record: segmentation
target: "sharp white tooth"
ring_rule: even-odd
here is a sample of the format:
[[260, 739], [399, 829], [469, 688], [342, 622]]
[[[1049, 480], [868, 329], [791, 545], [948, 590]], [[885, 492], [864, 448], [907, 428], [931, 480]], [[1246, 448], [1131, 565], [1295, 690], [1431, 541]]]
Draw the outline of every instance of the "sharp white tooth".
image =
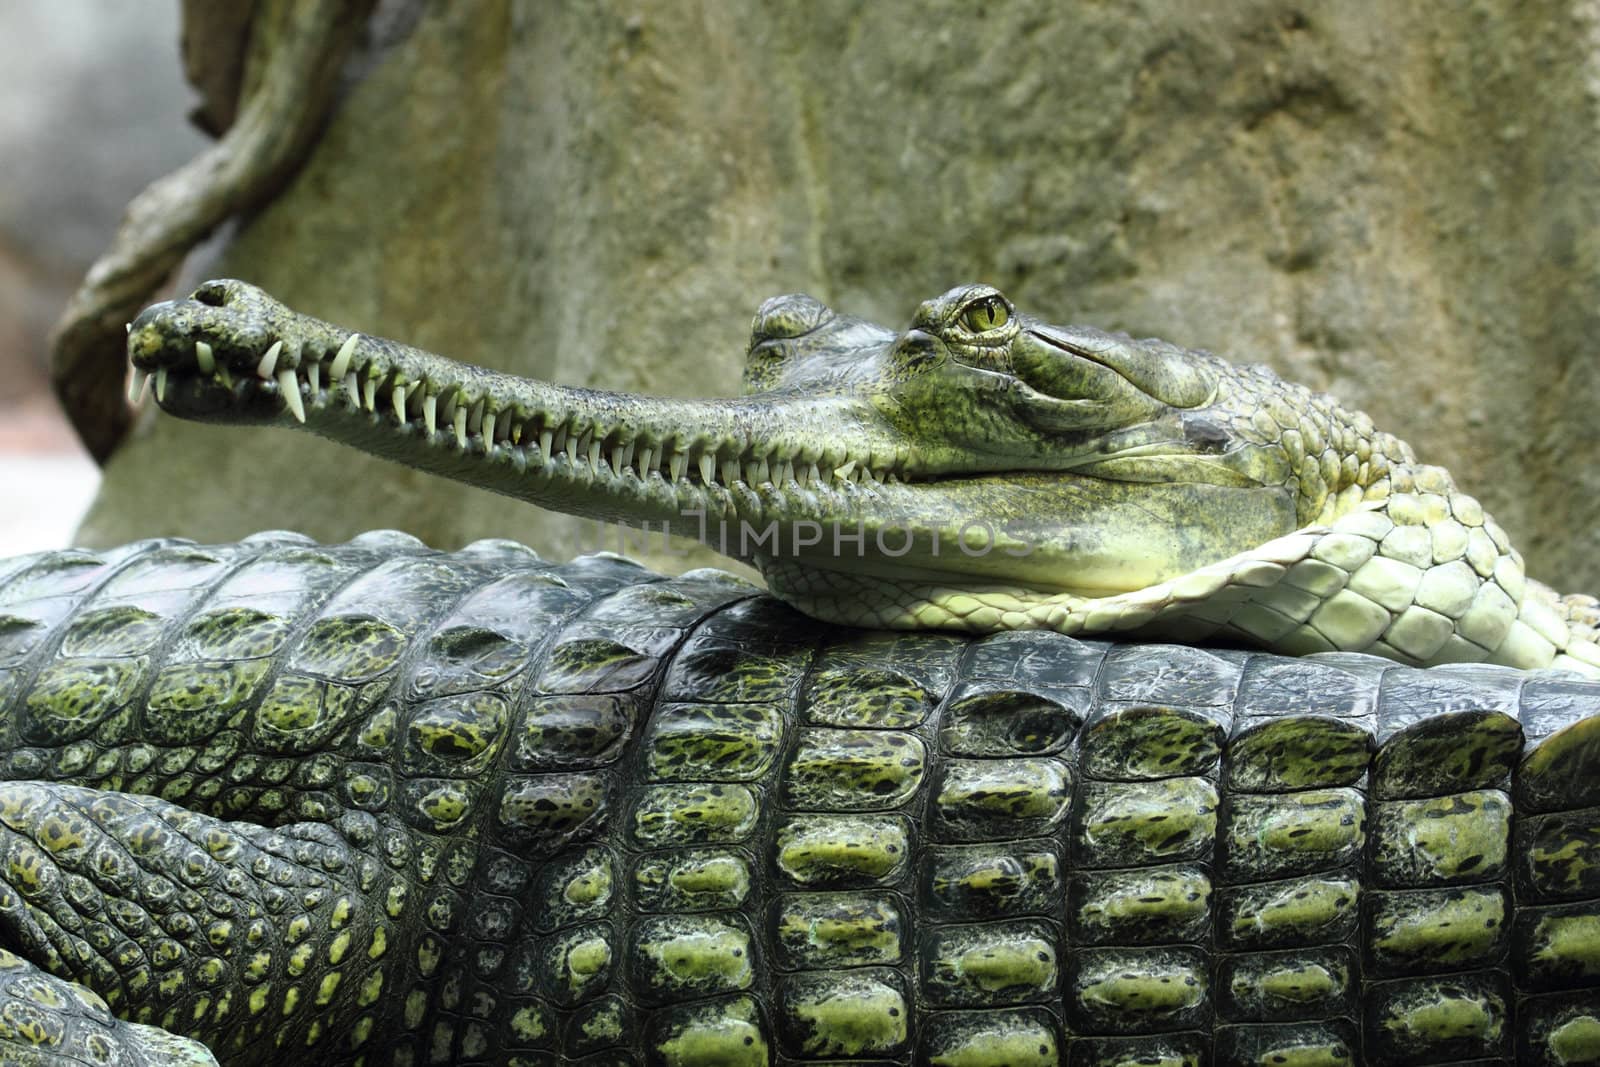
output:
[[567, 443], [568, 433], [566, 425], [563, 423], [556, 426], [553, 435], [551, 448], [558, 453], [565, 452]]
[[730, 486], [743, 479], [740, 465], [737, 459], [721, 461], [720, 467], [724, 483]]
[[839, 479], [843, 481], [850, 481], [856, 467], [856, 462], [851, 460], [834, 470], [834, 475]]
[[197, 367], [202, 374], [209, 375], [215, 371], [215, 361], [212, 347], [206, 341], [197, 341], [195, 347], [196, 363]]
[[687, 469], [688, 454], [683, 451], [672, 455], [670, 463], [671, 482], [676, 483], [682, 479]]
[[276, 376], [280, 392], [291, 414], [302, 424], [306, 421], [305, 411], [299, 389], [299, 384], [295, 372], [287, 368], [278, 372]]
[[426, 434], [430, 439], [436, 430], [437, 408], [437, 394], [427, 394], [422, 401], [422, 410]]
[[375, 413], [376, 409], [376, 394], [377, 382], [376, 378], [369, 377], [365, 382], [363, 386], [363, 403], [366, 410]]
[[274, 342], [260, 360], [256, 368], [257, 376], [264, 380], [269, 380], [274, 378], [277, 360], [283, 348], [283, 344], [281, 340]]
[[307, 367], [307, 381], [309, 394], [313, 399], [319, 395], [321, 386], [320, 378], [321, 374], [320, 364], [313, 362]]
[[524, 423], [520, 421], [513, 423], [510, 436], [510, 440], [514, 444], [520, 445], [523, 436], [524, 428]]
[[630, 439], [623, 449], [622, 462], [618, 470], [619, 474], [622, 470], [631, 467], [634, 461], [636, 446], [636, 441]]
[[647, 446], [640, 451], [637, 472], [641, 478], [646, 477], [655, 470], [656, 454], [654, 447]]
[[164, 367], [158, 369], [155, 374], [155, 393], [158, 404], [163, 401], [168, 377], [168, 369]]
[[619, 444], [613, 447], [610, 456], [610, 465], [613, 473], [620, 475], [625, 468], [623, 452], [623, 446]]
[[755, 468], [753, 484], [763, 484], [771, 480], [770, 477], [769, 465], [766, 457], [761, 457], [756, 463]]
[[358, 335], [353, 333], [346, 339], [338, 350], [329, 368], [329, 379], [335, 381], [341, 379], [348, 370], [352, 358]]
[[702, 454], [699, 458], [699, 468], [703, 483], [708, 486], [716, 484], [714, 458], [709, 454]]
[[356, 373], [352, 371], [344, 375], [343, 384], [345, 391], [353, 405], [360, 406], [360, 389]]
[[468, 412], [464, 406], [458, 406], [454, 414], [453, 427], [456, 440], [459, 449], [464, 451], [467, 447], [467, 432]]
[[551, 430], [547, 428], [539, 434], [538, 446], [543, 462], [549, 463], [552, 454], [553, 434]]
[[805, 476], [805, 484], [808, 486], [822, 483], [821, 473], [815, 462], [808, 464]]
[[392, 392], [392, 403], [397, 420], [403, 424], [407, 421], [406, 413], [407, 391], [406, 385], [395, 385]]
[[137, 367], [131, 367], [128, 389], [128, 399], [130, 404], [139, 404], [148, 385], [150, 375]]
[[497, 413], [490, 411], [484, 414], [481, 424], [481, 431], [486, 450], [492, 447], [495, 441], [495, 432], [497, 417]]
[[792, 462], [786, 460], [778, 470], [775, 480], [778, 485], [786, 485], [794, 480], [794, 468]]
[[577, 436], [574, 449], [575, 454], [581, 457], [589, 453], [594, 439], [594, 427], [589, 427], [584, 429], [582, 433]]
[[600, 440], [591, 440], [589, 446], [587, 456], [591, 474], [598, 474], [602, 464], [601, 454], [602, 450], [602, 446]]

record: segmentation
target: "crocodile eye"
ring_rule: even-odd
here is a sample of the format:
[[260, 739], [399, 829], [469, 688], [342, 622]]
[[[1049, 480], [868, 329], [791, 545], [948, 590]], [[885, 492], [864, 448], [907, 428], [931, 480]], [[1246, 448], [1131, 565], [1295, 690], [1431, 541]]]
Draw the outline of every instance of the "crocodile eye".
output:
[[992, 295], [970, 302], [960, 313], [960, 322], [965, 328], [975, 333], [982, 333], [1005, 326], [1009, 319], [1009, 309], [1003, 298]]

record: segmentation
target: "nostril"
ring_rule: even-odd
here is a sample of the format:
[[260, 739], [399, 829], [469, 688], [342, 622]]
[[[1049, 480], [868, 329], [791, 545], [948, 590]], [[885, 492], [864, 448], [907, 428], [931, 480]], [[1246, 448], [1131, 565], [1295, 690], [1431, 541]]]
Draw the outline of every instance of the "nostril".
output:
[[226, 302], [226, 294], [224, 286], [220, 283], [214, 282], [209, 282], [204, 284], [194, 292], [192, 299], [197, 302], [212, 307], [223, 307]]

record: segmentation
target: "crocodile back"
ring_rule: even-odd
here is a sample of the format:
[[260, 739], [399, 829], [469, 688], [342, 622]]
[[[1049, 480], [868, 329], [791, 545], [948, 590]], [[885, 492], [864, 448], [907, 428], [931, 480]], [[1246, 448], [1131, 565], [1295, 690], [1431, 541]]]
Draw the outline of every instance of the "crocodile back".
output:
[[209, 549], [169, 542], [0, 563], [0, 684], [7, 777], [153, 795], [208, 815], [288, 829], [311, 826], [383, 874], [381, 998], [345, 999], [370, 973], [319, 1004], [192, 1027], [227, 1062], [260, 1062], [292, 1038], [318, 1062], [763, 1064], [809, 1062], [987, 1064], [1580, 1062], [1600, 1032], [1600, 685], [1480, 666], [1422, 671], [1349, 654], [1292, 660], [1261, 653], [1080, 641], [1050, 632], [960, 636], [844, 630], [815, 623], [715, 571], [663, 579], [613, 557], [555, 566], [502, 542], [441, 555], [397, 534], [320, 547], [280, 534]]

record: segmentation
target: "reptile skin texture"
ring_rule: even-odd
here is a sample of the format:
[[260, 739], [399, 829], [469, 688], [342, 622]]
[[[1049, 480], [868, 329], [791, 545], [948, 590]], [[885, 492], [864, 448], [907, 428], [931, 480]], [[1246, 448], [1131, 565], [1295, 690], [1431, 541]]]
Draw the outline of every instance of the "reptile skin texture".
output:
[[154, 540], [103, 553], [64, 552], [0, 561], [0, 1061], [21, 1064], [642, 1064], [693, 1067], [818, 1063], [972, 1066], [1576, 1064], [1600, 1062], [1600, 685], [1570, 675], [1473, 665], [1421, 670], [1346, 652], [1291, 659], [1260, 652], [1108, 643], [1037, 631], [983, 635], [858, 631], [818, 623], [718, 571], [663, 578], [613, 556], [555, 565], [504, 541], [441, 554], [400, 533], [378, 532], [335, 547], [279, 532], [220, 547]]

